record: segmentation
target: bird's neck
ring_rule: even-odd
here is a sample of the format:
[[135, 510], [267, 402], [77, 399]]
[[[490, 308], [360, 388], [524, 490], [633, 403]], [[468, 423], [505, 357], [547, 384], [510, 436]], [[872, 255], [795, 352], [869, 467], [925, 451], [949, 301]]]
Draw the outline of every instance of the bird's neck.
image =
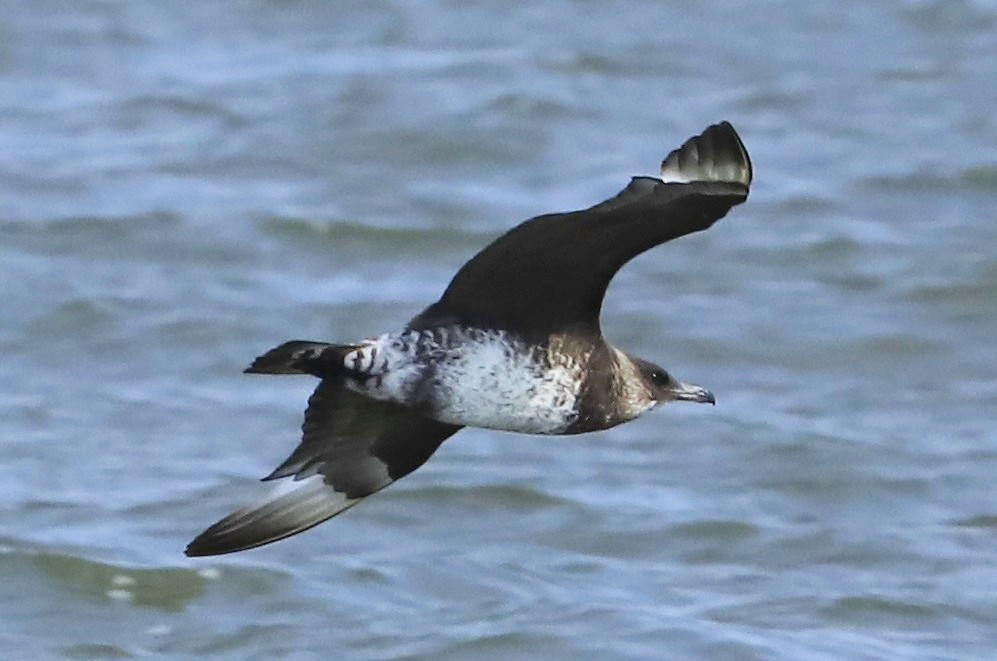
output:
[[644, 381], [636, 364], [627, 354], [603, 341], [591, 352], [586, 371], [587, 376], [582, 388], [578, 408], [579, 416], [571, 431], [577, 433], [606, 429], [634, 419], [654, 407], [656, 403]]

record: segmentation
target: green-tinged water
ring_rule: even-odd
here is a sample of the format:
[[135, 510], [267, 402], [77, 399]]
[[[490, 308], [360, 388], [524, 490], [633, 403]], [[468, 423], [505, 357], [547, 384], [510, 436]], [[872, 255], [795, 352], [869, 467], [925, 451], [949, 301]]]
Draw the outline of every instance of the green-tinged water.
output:
[[[0, 29], [0, 658], [455, 659], [991, 659], [997, 651], [997, 50], [997, 5], [987, 0], [592, 3], [290, 2], [105, 2], [9, 3]], [[608, 432], [563, 439], [466, 430], [447, 442], [425, 467], [332, 522], [281, 544], [224, 558], [187, 559], [181, 551], [196, 532], [264, 490], [257, 482], [293, 449], [311, 380], [242, 375], [255, 355], [289, 338], [352, 341], [398, 327], [438, 296], [462, 261], [514, 223], [538, 213], [588, 206], [617, 192], [633, 174], [653, 174], [669, 149], [721, 118], [734, 123], [752, 154], [756, 177], [750, 200], [708, 232], [651, 251], [620, 272], [607, 297], [603, 327], [615, 343], [717, 393], [716, 408], [675, 404]]]

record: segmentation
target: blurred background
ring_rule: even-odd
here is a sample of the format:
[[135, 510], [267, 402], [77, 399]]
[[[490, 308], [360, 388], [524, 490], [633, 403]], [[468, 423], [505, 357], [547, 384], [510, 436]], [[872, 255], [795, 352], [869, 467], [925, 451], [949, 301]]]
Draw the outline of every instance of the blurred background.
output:
[[[997, 644], [997, 84], [997, 4], [989, 0], [568, 2], [139, 2], [4, 2], [0, 32], [0, 643], [10, 658], [207, 658], [658, 659], [991, 659]], [[717, 393], [716, 408], [676, 405], [605, 433], [560, 439], [468, 430], [447, 443], [423, 469], [336, 520], [281, 544], [225, 558], [187, 560], [182, 548], [200, 529], [261, 492], [257, 482], [293, 449], [311, 379], [243, 376], [253, 356], [289, 338], [351, 341], [398, 327], [441, 293], [456, 268], [493, 237], [533, 214], [585, 207], [616, 193], [635, 174], [654, 174], [662, 157], [683, 140], [722, 118], [736, 125], [755, 163], [752, 198], [710, 231], [654, 250], [623, 269], [610, 291], [602, 319], [611, 341]]]

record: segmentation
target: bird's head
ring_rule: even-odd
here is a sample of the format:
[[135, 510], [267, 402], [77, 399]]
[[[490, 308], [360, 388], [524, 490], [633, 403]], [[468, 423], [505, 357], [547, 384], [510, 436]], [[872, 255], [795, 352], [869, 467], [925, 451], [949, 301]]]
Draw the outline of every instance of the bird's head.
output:
[[700, 386], [684, 383], [675, 379], [664, 369], [659, 366], [644, 360], [637, 360], [637, 365], [646, 387], [658, 406], [674, 400], [715, 404], [715, 398], [712, 392]]

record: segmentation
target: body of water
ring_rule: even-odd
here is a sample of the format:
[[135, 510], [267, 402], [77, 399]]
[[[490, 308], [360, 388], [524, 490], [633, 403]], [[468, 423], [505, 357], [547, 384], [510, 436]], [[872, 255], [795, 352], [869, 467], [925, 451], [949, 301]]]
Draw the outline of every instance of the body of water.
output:
[[[7, 2], [0, 25], [0, 650], [4, 658], [709, 659], [990, 659], [997, 651], [997, 4], [983, 0], [704, 2], [132, 2]], [[735, 124], [753, 157], [756, 176], [751, 198], [710, 231], [657, 248], [623, 269], [610, 289], [602, 322], [611, 341], [717, 393], [717, 407], [673, 405], [604, 433], [557, 439], [468, 429], [446, 443], [425, 467], [338, 519], [278, 545], [223, 558], [187, 559], [181, 551], [196, 532], [261, 491], [257, 482], [293, 449], [312, 379], [241, 375], [255, 355], [289, 338], [352, 341], [398, 327], [438, 296], [461, 263], [509, 226], [535, 214], [588, 206], [617, 192], [633, 174], [653, 174], [669, 149], [722, 118]]]

